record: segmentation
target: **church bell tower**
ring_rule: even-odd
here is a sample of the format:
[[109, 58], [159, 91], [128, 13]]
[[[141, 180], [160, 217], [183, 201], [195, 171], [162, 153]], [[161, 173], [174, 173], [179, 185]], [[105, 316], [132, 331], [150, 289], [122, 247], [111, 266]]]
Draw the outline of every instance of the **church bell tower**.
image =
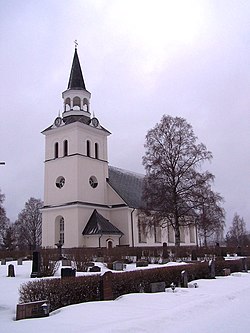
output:
[[63, 103], [63, 111], [62, 116], [56, 117], [54, 123], [42, 132], [45, 136], [44, 191], [44, 207], [42, 211], [43, 220], [42, 225], [42, 247], [54, 247], [59, 244], [67, 248], [84, 246], [84, 241], [82, 232], [94, 209], [102, 207], [107, 207], [108, 203], [106, 178], [108, 178], [108, 163], [107, 138], [110, 132], [101, 125], [97, 118], [91, 116], [90, 105], [91, 93], [86, 89], [76, 46], [75, 50], [68, 84], [67, 89], [62, 93]]

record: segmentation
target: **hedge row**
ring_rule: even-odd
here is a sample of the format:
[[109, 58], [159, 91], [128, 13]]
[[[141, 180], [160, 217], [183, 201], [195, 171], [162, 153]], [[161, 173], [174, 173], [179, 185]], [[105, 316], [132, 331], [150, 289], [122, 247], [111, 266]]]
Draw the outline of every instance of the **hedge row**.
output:
[[[51, 311], [67, 305], [91, 301], [95, 301], [103, 299], [102, 291], [102, 276], [96, 274], [81, 277], [60, 279], [42, 279], [33, 281], [22, 285], [19, 291], [20, 297], [20, 303], [36, 301], [45, 299], [49, 301], [51, 306]], [[130, 293], [137, 293], [141, 291], [150, 292], [150, 283], [157, 282], [165, 282], [168, 288], [172, 282], [179, 287], [181, 284], [181, 273], [183, 270], [187, 271], [188, 281], [211, 277], [208, 261], [201, 263], [195, 263], [184, 265], [139, 270], [117, 273], [112, 275], [112, 289], [114, 298]], [[216, 275], [224, 275], [223, 269], [230, 268], [231, 272], [243, 271], [242, 260], [237, 260], [229, 261], [219, 260], [215, 262], [215, 269]]]
[[32, 302], [40, 300], [48, 300], [50, 303], [50, 310], [53, 311], [64, 306], [81, 303], [83, 302], [94, 301], [100, 300], [100, 275], [91, 275], [89, 276], [83, 276], [75, 278], [69, 278], [61, 279], [57, 278], [53, 279], [41, 279], [29, 282], [22, 285], [19, 290], [19, 302], [21, 303]]

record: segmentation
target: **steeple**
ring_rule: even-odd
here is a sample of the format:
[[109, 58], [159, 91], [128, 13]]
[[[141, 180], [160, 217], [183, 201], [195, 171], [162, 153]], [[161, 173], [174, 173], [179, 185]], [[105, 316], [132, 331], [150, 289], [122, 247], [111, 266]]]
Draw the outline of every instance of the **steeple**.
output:
[[82, 89], [86, 90], [81, 68], [79, 59], [78, 57], [77, 48], [75, 48], [75, 51], [72, 66], [69, 80], [67, 89]]
[[87, 91], [83, 77], [79, 59], [77, 51], [77, 41], [76, 45], [72, 65], [68, 85], [67, 90], [62, 93], [62, 95], [64, 102], [64, 111], [62, 115], [64, 123], [67, 124], [77, 121], [87, 124], [89, 124], [91, 115], [90, 110], [90, 104], [91, 92]]

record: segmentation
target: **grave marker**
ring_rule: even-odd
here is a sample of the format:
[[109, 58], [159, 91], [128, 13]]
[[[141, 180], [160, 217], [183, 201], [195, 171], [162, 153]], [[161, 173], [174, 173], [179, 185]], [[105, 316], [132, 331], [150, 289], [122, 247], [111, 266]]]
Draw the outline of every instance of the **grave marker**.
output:
[[14, 266], [15, 265], [11, 264], [9, 265], [8, 266], [8, 277], [15, 277], [15, 273]]
[[33, 253], [32, 270], [31, 276], [30, 277], [32, 278], [41, 276], [40, 275], [40, 269], [41, 261], [40, 252], [38, 251], [34, 251]]
[[157, 282], [153, 283], [150, 283], [150, 292], [152, 293], [161, 292], [165, 292], [166, 285], [165, 282]]

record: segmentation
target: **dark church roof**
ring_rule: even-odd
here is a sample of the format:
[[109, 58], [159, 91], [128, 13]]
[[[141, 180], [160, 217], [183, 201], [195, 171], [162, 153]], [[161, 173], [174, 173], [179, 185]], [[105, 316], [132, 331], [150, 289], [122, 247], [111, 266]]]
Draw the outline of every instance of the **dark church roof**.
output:
[[143, 205], [142, 199], [142, 195], [143, 183], [144, 175], [132, 172], [115, 167], [109, 166], [109, 175], [108, 182], [109, 184], [125, 202], [129, 207], [136, 208], [141, 208]]
[[96, 209], [95, 209], [92, 214], [89, 220], [82, 233], [83, 235], [110, 234], [115, 235], [113, 234], [119, 235], [123, 235], [123, 233], [116, 227], [100, 214], [98, 213]]
[[67, 89], [81, 89], [86, 90], [84, 81], [81, 68], [80, 63], [77, 52], [77, 50], [75, 47], [75, 51], [72, 66], [69, 80]]

